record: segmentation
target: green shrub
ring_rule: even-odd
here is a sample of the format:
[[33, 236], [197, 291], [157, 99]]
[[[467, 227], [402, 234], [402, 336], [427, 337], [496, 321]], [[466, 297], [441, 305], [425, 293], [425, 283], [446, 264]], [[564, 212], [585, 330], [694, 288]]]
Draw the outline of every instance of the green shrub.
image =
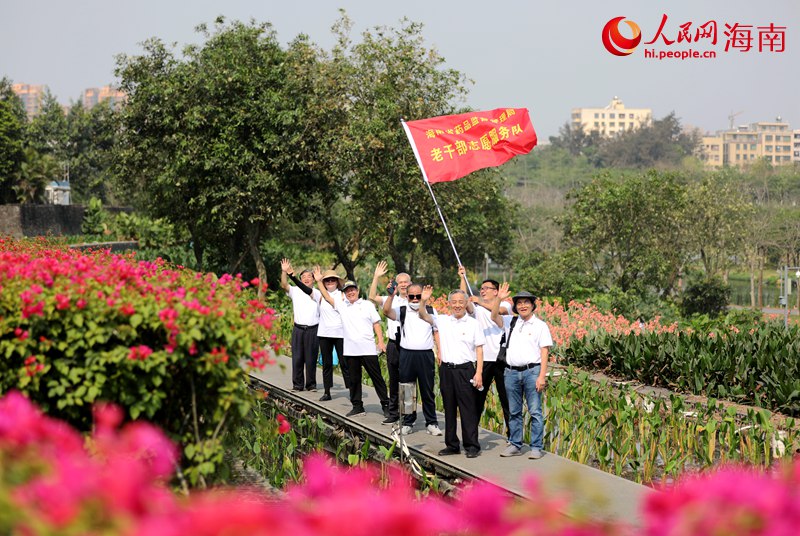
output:
[[694, 315], [707, 315], [712, 318], [716, 318], [726, 311], [730, 299], [731, 291], [730, 286], [719, 278], [705, 278], [691, 281], [690, 281], [682, 295], [681, 303], [680, 305], [682, 314], [687, 317]]
[[245, 366], [259, 366], [267, 359], [273, 312], [252, 298], [248, 283], [235, 278], [168, 268], [162, 263], [134, 262], [131, 257], [45, 248], [30, 243], [0, 240], [0, 362], [0, 392], [20, 389], [47, 412], [87, 431], [91, 425], [91, 405], [101, 399], [122, 405], [131, 419], [146, 418], [164, 429], [182, 445], [187, 475], [193, 483], [217, 476], [223, 452], [221, 436], [228, 426], [235, 425], [248, 411], [252, 400], [245, 384]]

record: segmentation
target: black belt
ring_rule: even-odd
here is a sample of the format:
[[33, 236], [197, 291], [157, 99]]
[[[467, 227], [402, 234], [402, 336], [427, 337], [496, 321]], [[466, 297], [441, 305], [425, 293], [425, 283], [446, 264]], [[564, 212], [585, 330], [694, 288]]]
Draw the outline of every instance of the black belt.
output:
[[318, 325], [301, 325], [296, 323], [295, 322], [294, 327], [299, 329], [301, 330], [305, 330], [318, 327]]
[[535, 367], [536, 366], [540, 365], [542, 363], [529, 363], [529, 364], [521, 366], [514, 366], [508, 365], [508, 369], [509, 368], [516, 371], [524, 371]]
[[471, 368], [473, 367], [473, 363], [469, 362], [467, 363], [457, 364], [446, 362], [442, 362], [442, 366], [452, 369], [466, 369]]

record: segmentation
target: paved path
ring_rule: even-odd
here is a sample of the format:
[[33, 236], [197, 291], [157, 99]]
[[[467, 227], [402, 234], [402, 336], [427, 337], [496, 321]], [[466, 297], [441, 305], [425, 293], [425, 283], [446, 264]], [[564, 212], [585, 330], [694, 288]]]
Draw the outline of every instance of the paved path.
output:
[[[568, 497], [571, 510], [563, 513], [587, 515], [595, 519], [613, 519], [640, 526], [639, 505], [645, 495], [655, 492], [651, 489], [627, 480], [549, 453], [539, 460], [530, 460], [525, 456], [502, 458], [498, 455], [506, 446], [505, 438], [482, 428], [480, 432], [481, 456], [469, 460], [463, 455], [438, 457], [436, 453], [445, 446], [442, 437], [434, 437], [425, 432], [420, 410], [414, 432], [405, 437], [413, 456], [422, 456], [450, 466], [468, 477], [490, 481], [520, 496], [530, 497], [523, 483], [531, 475], [540, 482], [545, 493], [552, 497]], [[332, 413], [344, 423], [368, 432], [371, 436], [384, 440], [387, 445], [392, 444], [391, 427], [382, 425], [383, 415], [373, 387], [364, 386], [364, 401], [367, 412], [365, 416], [350, 418], [345, 417], [351, 406], [340, 376], [335, 375], [331, 402], [318, 402], [322, 392], [291, 392], [291, 363], [288, 358], [278, 357], [278, 363], [252, 375], [262, 382], [281, 391], [281, 395], [302, 403], [310, 409], [318, 408]], [[444, 416], [439, 414], [439, 426], [444, 428]], [[321, 370], [318, 370], [318, 380], [321, 387]]]

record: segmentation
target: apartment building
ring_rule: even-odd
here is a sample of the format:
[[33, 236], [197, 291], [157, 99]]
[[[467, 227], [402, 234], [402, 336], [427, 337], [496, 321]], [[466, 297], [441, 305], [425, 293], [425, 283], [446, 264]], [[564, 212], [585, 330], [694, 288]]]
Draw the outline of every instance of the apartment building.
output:
[[24, 84], [19, 83], [17, 84], [12, 84], [12, 89], [17, 96], [22, 100], [28, 120], [40, 114], [47, 86], [43, 85]]
[[[778, 118], [771, 122], [759, 122], [740, 126], [736, 128], [718, 132], [714, 135], [703, 136], [701, 157], [707, 167], [714, 168], [726, 166], [744, 167], [758, 160], [765, 160], [775, 166], [791, 164], [793, 160], [793, 133], [788, 124]], [[800, 154], [800, 135], [797, 140], [798, 146], [795, 150]]]
[[625, 131], [632, 130], [652, 123], [652, 109], [646, 108], [626, 108], [621, 99], [615, 96], [608, 105], [602, 108], [572, 108], [571, 119], [573, 129], [582, 128], [587, 134], [593, 131], [598, 132], [601, 136], [608, 137], [616, 135]]
[[98, 88], [89, 88], [84, 91], [83, 96], [83, 105], [86, 110], [90, 109], [100, 103], [107, 102], [115, 108], [126, 101], [127, 95], [123, 92], [109, 85]]

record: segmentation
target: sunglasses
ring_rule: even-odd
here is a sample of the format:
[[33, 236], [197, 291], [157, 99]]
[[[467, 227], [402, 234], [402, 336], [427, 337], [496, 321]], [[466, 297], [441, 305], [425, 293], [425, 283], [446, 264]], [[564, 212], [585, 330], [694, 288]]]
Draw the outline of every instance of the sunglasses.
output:
[[409, 300], [421, 300], [422, 296], [422, 294], [409, 294], [407, 295]]

